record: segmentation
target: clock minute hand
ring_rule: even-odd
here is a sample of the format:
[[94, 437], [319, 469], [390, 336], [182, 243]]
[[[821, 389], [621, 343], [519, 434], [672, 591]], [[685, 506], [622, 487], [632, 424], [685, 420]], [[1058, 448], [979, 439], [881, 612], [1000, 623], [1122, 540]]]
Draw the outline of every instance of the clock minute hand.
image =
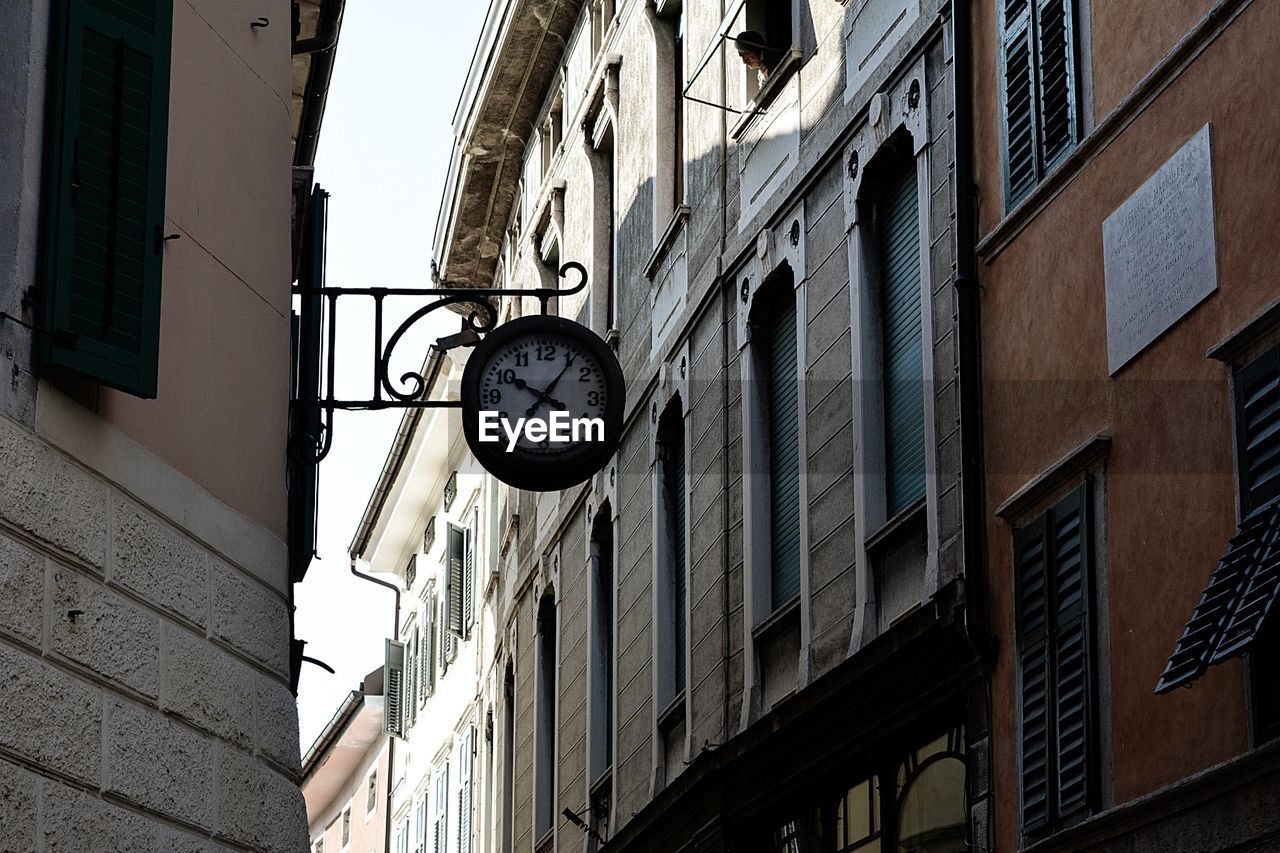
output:
[[544, 393], [549, 396], [560, 380], [572, 364], [568, 363], [547, 387]]

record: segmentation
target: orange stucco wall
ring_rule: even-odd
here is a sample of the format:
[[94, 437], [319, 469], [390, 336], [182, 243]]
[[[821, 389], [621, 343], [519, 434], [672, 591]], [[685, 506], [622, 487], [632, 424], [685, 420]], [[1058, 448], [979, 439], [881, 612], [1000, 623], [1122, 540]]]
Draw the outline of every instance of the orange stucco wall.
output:
[[[1280, 80], [1280, 4], [1255, 0], [1195, 63], [1073, 177], [1067, 187], [1001, 251], [982, 265], [982, 334], [992, 613], [1000, 649], [993, 687], [993, 728], [997, 850], [1015, 850], [1019, 844], [1017, 730], [1012, 603], [1011, 528], [992, 511], [1031, 478], [1100, 431], [1114, 437], [1105, 479], [1105, 545], [1109, 686], [1110, 765], [1118, 805], [1241, 752], [1249, 746], [1244, 671], [1238, 661], [1215, 667], [1191, 688], [1160, 697], [1153, 694], [1158, 677], [1236, 524], [1236, 495], [1228, 366], [1205, 357], [1206, 351], [1276, 298], [1277, 226], [1280, 222], [1280, 113], [1274, 106], [1274, 81]], [[1214, 202], [1219, 289], [1117, 373], [1108, 378], [1102, 234], [1102, 221], [1205, 123], [1212, 122]], [[1208, 2], [1094, 2], [1092, 65], [1100, 120], [1201, 15]], [[1003, 200], [994, 4], [978, 3], [975, 9], [977, 170], [981, 196], [980, 233], [987, 234], [1000, 222]]]
[[[106, 389], [94, 394], [98, 413], [236, 510], [284, 538], [286, 514], [285, 445], [289, 389], [290, 229], [290, 9], [286, 0], [270, 0], [255, 7], [250, 17], [238, 4], [206, 2], [174, 4], [173, 57], [171, 88], [166, 213], [166, 233], [182, 235], [165, 248], [158, 398], [143, 400]], [[249, 18], [269, 16], [271, 27], [250, 29]]]

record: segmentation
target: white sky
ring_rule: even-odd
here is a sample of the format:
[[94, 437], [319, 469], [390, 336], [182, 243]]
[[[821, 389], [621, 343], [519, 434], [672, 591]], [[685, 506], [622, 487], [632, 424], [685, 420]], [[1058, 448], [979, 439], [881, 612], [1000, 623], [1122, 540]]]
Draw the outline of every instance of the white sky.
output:
[[[453, 139], [452, 117], [488, 5], [480, 0], [359, 0], [347, 3], [316, 163], [317, 182], [331, 193], [328, 238], [328, 285], [349, 287], [374, 286], [428, 287], [432, 240]], [[392, 632], [393, 593], [350, 574], [347, 550], [383, 464], [402, 413], [390, 411], [337, 413], [332, 452], [321, 465], [318, 552], [304, 583], [296, 586], [296, 636], [307, 641], [306, 653], [334, 667], [336, 676], [307, 663], [303, 665], [299, 693], [300, 739], [304, 754], [350, 690], [382, 663], [384, 639]], [[372, 370], [372, 315], [363, 298], [349, 297], [339, 302], [339, 392], [370, 398]], [[433, 327], [403, 341], [395, 372], [421, 366], [426, 341], [458, 329], [458, 316], [431, 317]], [[406, 303], [388, 308], [390, 313], [412, 310]]]

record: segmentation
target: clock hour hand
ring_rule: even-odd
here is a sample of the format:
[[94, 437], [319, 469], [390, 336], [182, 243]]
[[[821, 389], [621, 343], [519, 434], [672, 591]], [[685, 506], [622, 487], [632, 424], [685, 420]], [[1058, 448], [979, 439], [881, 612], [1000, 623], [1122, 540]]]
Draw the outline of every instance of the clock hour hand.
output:
[[[549, 396], [548, 391], [542, 391], [534, 387], [529, 385], [521, 378], [517, 377], [513, 383], [516, 388], [529, 391], [539, 398], [539, 402], [545, 402], [557, 409], [563, 409], [567, 408], [564, 403]], [[526, 414], [531, 416], [536, 409], [536, 404], [528, 410]]]

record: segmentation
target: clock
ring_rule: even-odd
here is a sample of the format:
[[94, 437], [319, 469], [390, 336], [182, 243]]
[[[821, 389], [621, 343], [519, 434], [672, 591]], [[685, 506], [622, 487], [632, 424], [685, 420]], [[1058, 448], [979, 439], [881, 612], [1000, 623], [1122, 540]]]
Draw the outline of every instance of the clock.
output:
[[462, 378], [461, 395], [464, 435], [476, 459], [492, 475], [514, 487], [534, 491], [557, 491], [587, 480], [609, 462], [619, 443], [625, 403], [625, 383], [615, 354], [602, 339], [585, 326], [560, 317], [536, 315], [511, 320], [486, 335], [469, 356]]

